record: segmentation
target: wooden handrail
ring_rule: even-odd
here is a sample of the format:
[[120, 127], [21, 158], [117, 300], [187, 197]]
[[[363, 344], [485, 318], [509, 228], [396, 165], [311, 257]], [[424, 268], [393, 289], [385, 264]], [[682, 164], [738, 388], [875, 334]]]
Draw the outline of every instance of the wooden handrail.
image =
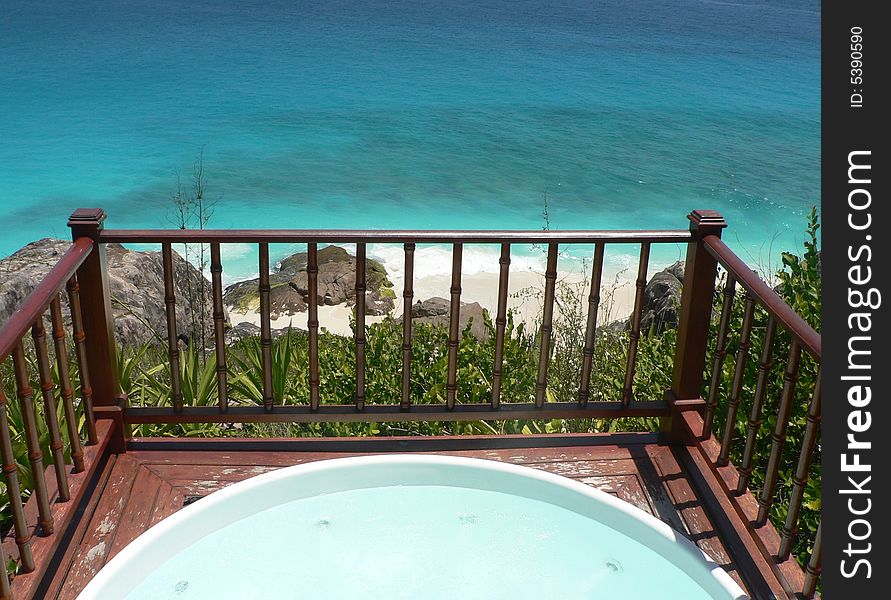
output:
[[119, 230], [107, 229], [100, 232], [98, 238], [103, 243], [322, 243], [431, 243], [452, 244], [459, 243], [500, 244], [504, 243], [521, 244], [549, 243], [574, 244], [591, 244], [599, 242], [639, 244], [643, 242], [658, 243], [686, 243], [693, 239], [691, 232], [684, 230], [618, 230], [614, 231], [582, 230], [488, 230], [347, 230], [343, 229], [273, 230]]
[[702, 243], [711, 255], [727, 270], [730, 275], [752, 295], [762, 307], [782, 325], [817, 362], [821, 362], [821, 339], [820, 335], [730, 249], [718, 236], [710, 235], [702, 238]]
[[5, 322], [0, 330], [0, 363], [8, 357], [22, 338], [30, 329], [34, 323], [47, 309], [51, 302], [66, 285], [69, 280], [93, 249], [93, 240], [82, 236], [74, 242], [70, 248], [66, 251], [55, 265], [25, 299], [18, 310]]
[[[791, 556], [797, 533], [803, 495], [808, 479], [819, 427], [821, 382], [819, 372], [811, 393], [805, 436], [800, 446], [792, 493], [781, 537], [769, 523], [769, 513], [774, 502], [786, 439], [786, 431], [793, 413], [802, 352], [807, 352], [817, 363], [821, 363], [821, 336], [715, 234], [700, 237], [699, 245], [728, 272], [724, 288], [724, 300], [705, 418], [691, 429], [696, 444], [719, 478], [728, 498], [750, 525], [764, 557], [781, 570], [790, 587], [790, 595], [809, 598], [815, 595], [821, 557], [817, 540], [803, 581], [798, 580], [801, 573]], [[783, 385], [771, 439], [771, 449], [756, 505], [752, 496], [744, 494], [752, 475], [754, 446], [762, 420], [761, 416], [772, 359], [773, 341], [778, 326], [790, 333], [791, 341], [783, 378]], [[757, 303], [769, 314], [764, 344], [758, 366], [757, 382], [748, 423], [742, 462], [738, 469], [730, 465], [730, 454], [740, 401], [742, 374], [747, 363], [754, 307]], [[727, 405], [727, 416], [720, 445], [712, 435], [712, 424], [726, 351], [728, 319], [733, 308], [734, 287], [738, 284], [746, 290], [746, 307], [736, 357], [736, 368]], [[708, 443], [718, 450], [712, 452], [703, 450]]]

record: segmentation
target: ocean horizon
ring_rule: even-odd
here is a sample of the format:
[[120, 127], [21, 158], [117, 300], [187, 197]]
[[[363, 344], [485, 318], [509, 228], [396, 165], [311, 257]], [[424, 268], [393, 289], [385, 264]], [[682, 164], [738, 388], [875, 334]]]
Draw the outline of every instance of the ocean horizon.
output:
[[[816, 1], [790, 0], [775, 3], [690, 0], [511, 2], [503, 0], [447, 2], [338, 1], [322, 3], [246, 0], [68, 2], [5, 2], [0, 21], [0, 216], [3, 221], [0, 255], [8, 255], [26, 243], [47, 236], [67, 238], [66, 217], [79, 206], [102, 206], [108, 213], [107, 227], [175, 227], [171, 198], [180, 177], [187, 187], [194, 163], [201, 155], [213, 212], [209, 228], [542, 229], [545, 196], [551, 229], [685, 228], [692, 208], [721, 210], [730, 225], [724, 239], [752, 265], [777, 265], [780, 251], [799, 248], [808, 212], [820, 199], [820, 11]], [[257, 269], [250, 248], [230, 248], [224, 258], [228, 282], [251, 276]], [[468, 268], [497, 270], [494, 250], [482, 248]], [[678, 260], [683, 250], [673, 246], [653, 253], [653, 266]], [[431, 249], [422, 276], [442, 267], [441, 249]], [[398, 270], [399, 256], [382, 247], [371, 253]], [[611, 253], [617, 266], [637, 260], [635, 248]], [[535, 251], [518, 249], [520, 264], [527, 258], [534, 269]], [[282, 247], [274, 259], [296, 250]]]

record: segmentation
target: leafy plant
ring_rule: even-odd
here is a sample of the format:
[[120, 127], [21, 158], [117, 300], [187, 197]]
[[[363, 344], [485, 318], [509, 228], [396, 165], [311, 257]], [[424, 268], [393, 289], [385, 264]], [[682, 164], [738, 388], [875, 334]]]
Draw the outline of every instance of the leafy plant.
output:
[[[193, 407], [216, 406], [218, 397], [216, 383], [216, 371], [215, 358], [212, 354], [207, 363], [202, 363], [199, 352], [190, 346], [180, 351], [180, 382], [183, 405]], [[173, 406], [170, 363], [165, 361], [145, 371], [139, 387], [139, 395], [131, 399], [131, 403], [139, 403], [145, 406]], [[219, 425], [205, 424], [180, 423], [173, 426], [162, 426], [140, 425], [135, 435], [217, 436], [221, 434]]]
[[[263, 391], [263, 353], [262, 344], [259, 337], [251, 337], [240, 340], [234, 345], [230, 360], [236, 370], [231, 377], [230, 385], [233, 397], [239, 397], [260, 405], [264, 404]], [[298, 362], [300, 358], [295, 350], [294, 336], [290, 328], [285, 335], [273, 341], [270, 351], [273, 399], [275, 404], [294, 404], [307, 398], [300, 398], [301, 382], [293, 376], [295, 371], [299, 370]]]

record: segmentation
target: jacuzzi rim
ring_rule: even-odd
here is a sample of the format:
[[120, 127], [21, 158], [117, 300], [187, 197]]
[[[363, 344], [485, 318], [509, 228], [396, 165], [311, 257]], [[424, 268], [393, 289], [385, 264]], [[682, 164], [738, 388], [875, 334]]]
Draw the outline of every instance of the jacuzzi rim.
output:
[[[176, 533], [197, 515], [214, 511], [215, 507], [235, 497], [249, 494], [256, 489], [275, 484], [279, 480], [308, 475], [321, 471], [331, 473], [358, 468], [408, 466], [422, 466], [470, 469], [530, 479], [542, 484], [554, 486], [601, 503], [647, 527], [651, 531], [698, 558], [719, 586], [734, 600], [745, 600], [749, 598], [739, 586], [718, 564], [690, 540], [659, 519], [629, 503], [578, 481], [534, 468], [491, 460], [443, 455], [373, 455], [320, 460], [286, 467], [255, 476], [233, 484], [185, 507], [154, 525], [131, 542], [101, 569], [78, 596], [79, 600], [103, 600], [112, 597], [115, 580], [125, 578], [128, 565], [140, 570], [146, 565], [138, 558], [155, 544]], [[129, 593], [150, 573], [167, 559], [150, 566], [139, 580], [125, 590], [124, 594]], [[167, 557], [173, 556], [205, 535], [206, 533], [178, 545]], [[461, 485], [444, 481], [438, 484], [410, 483], [404, 485], [450, 485], [475, 489], [482, 489], [471, 485]], [[248, 516], [242, 515], [219, 525], [219, 529]], [[532, 495], [528, 497], [560, 506], [555, 502]], [[346, 486], [341, 492], [370, 486]], [[388, 483], [378, 487], [391, 487], [404, 484]], [[669, 556], [665, 558], [680, 568]]]

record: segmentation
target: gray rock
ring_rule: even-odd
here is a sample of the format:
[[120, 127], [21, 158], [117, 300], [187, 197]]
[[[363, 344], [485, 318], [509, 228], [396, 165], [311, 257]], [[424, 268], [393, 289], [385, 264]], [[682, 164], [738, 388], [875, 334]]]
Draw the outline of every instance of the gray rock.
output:
[[[281, 261], [275, 273], [270, 274], [270, 311], [273, 318], [307, 311], [309, 300], [309, 286], [307, 269], [307, 252], [293, 254]], [[328, 246], [318, 251], [317, 303], [325, 305], [355, 304], [355, 257], [339, 246]], [[393, 311], [395, 295], [383, 265], [377, 261], [366, 259], [366, 312], [370, 315], [382, 315]], [[258, 278], [230, 285], [224, 293], [224, 301], [230, 309], [242, 312], [259, 307]]]
[[[319, 304], [330, 305], [339, 305], [355, 298], [355, 266], [351, 260], [349, 263], [330, 263], [325, 268], [320, 265], [317, 280], [317, 300]], [[288, 285], [303, 297], [305, 302], [309, 302], [309, 292], [308, 273], [304, 271], [294, 275]]]
[[0, 261], [0, 323], [5, 322], [19, 307], [34, 287], [48, 272], [70, 246], [70, 242], [56, 239], [45, 238], [27, 245]]
[[270, 312], [274, 319], [282, 316], [290, 316], [307, 311], [305, 296], [288, 284], [284, 284], [274, 287], [270, 291]]
[[261, 332], [260, 328], [248, 322], [241, 322], [230, 328], [226, 332], [226, 343], [230, 344], [242, 338], [259, 336]]
[[684, 282], [685, 262], [683, 261], [678, 261], [663, 270], [672, 275], [682, 283]]
[[[413, 323], [424, 323], [448, 327], [450, 302], [442, 298], [435, 297], [424, 301], [420, 301], [412, 307], [412, 317]], [[485, 340], [488, 336], [484, 317], [485, 311], [479, 303], [461, 303], [458, 322], [461, 333], [470, 325], [470, 333], [479, 340]], [[402, 323], [402, 317], [397, 321]]]
[[630, 319], [618, 319], [610, 322], [596, 329], [598, 335], [605, 334], [613, 335], [622, 333], [630, 328]]
[[412, 314], [413, 318], [433, 317], [445, 315], [448, 315], [450, 310], [450, 301], [444, 298], [438, 297], [432, 298], [418, 302], [412, 306]]
[[[393, 309], [395, 305], [395, 293], [389, 288], [385, 288], [377, 292], [366, 292], [366, 314], [374, 316], [381, 316], [389, 314]], [[382, 295], [387, 292], [389, 294]]]
[[[162, 259], [160, 252], [142, 252], [128, 250], [118, 244], [106, 244], [109, 270], [109, 286], [117, 341], [123, 345], [132, 345], [150, 341], [166, 341], [166, 319]], [[46, 238], [27, 245], [9, 257], [0, 260], [0, 321], [5, 321], [20, 305], [37, 283], [42, 280], [71, 244], [66, 241]], [[175, 309], [178, 331], [193, 340], [199, 337], [202, 328], [207, 339], [212, 339], [212, 310], [211, 284], [197, 269], [174, 252], [173, 256], [174, 280], [177, 303]], [[63, 293], [63, 310], [66, 321], [69, 321], [67, 298]]]
[[[243, 338], [259, 337], [261, 334], [261, 328], [249, 322], [241, 322], [226, 330], [226, 343], [231, 344]], [[283, 328], [271, 328], [270, 332], [273, 339], [277, 339], [288, 333], [289, 329], [287, 326]], [[304, 332], [296, 328], [291, 328], [292, 335], [297, 335]]]
[[[259, 278], [237, 282], [227, 287], [224, 291], [224, 305], [231, 310], [239, 312], [244, 312], [248, 310], [257, 310], [259, 307]], [[270, 274], [271, 297], [274, 290], [282, 286], [287, 286], [287, 279], [281, 278], [276, 273]]]
[[678, 313], [683, 285], [676, 275], [678, 262], [670, 267], [655, 274], [647, 284], [644, 292], [641, 325], [641, 332], [652, 330], [659, 334], [667, 328], [676, 328], [678, 324]]

